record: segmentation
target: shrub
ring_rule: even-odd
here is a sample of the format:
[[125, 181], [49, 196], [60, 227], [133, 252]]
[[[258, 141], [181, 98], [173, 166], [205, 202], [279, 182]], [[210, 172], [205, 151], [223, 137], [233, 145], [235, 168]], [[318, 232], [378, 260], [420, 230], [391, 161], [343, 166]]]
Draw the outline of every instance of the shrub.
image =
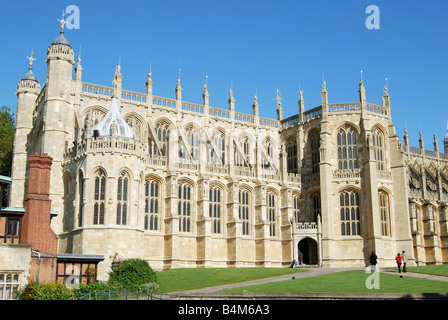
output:
[[71, 289], [67, 288], [65, 284], [55, 282], [51, 282], [39, 284], [37, 282], [33, 282], [26, 285], [18, 294], [18, 299], [21, 300], [72, 300], [73, 296], [73, 292]]
[[148, 262], [142, 259], [135, 258], [133, 259], [126, 259], [114, 266], [109, 274], [109, 279], [108, 283], [113, 286], [119, 286], [126, 289], [131, 290], [137, 290], [139, 289], [146, 292], [152, 287], [147, 284], [157, 284], [157, 277], [155, 271], [149, 266]]
[[85, 285], [81, 283], [78, 289], [74, 290], [74, 295], [79, 299], [88, 299], [88, 295], [90, 292], [90, 298], [93, 300], [99, 294], [101, 295], [109, 292], [109, 290], [113, 291], [114, 287], [105, 283], [101, 282], [96, 282]]

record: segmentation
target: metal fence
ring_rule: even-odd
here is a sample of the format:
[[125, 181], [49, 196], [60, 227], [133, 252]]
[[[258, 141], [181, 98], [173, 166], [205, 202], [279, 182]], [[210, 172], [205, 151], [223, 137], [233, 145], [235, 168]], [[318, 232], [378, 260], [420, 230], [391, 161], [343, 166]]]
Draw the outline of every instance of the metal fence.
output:
[[143, 292], [138, 290], [134, 291], [130, 291], [123, 289], [124, 290], [114, 291], [110, 290], [104, 291], [93, 291], [88, 293], [80, 294], [75, 294], [74, 297], [75, 300], [161, 300], [169, 298], [162, 295], [163, 294], [157, 295], [152, 294], [154, 293]]

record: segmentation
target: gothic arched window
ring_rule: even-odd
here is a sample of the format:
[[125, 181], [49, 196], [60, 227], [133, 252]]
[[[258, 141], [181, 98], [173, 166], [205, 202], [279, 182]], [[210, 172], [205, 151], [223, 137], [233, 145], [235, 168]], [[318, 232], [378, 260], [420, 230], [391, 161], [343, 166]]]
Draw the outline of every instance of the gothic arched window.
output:
[[250, 201], [249, 197], [250, 195], [249, 191], [245, 190], [240, 190], [239, 193], [239, 219], [241, 219], [242, 223], [242, 235], [249, 235], [250, 233], [249, 227], [250, 221]]
[[372, 130], [372, 142], [374, 149], [374, 158], [377, 162], [377, 168], [380, 172], [385, 170], [384, 159], [385, 154], [384, 151], [384, 137], [381, 131], [377, 129], [373, 129], [375, 130]]
[[352, 170], [358, 168], [357, 142], [357, 137], [356, 133], [352, 128], [348, 127], [340, 128], [337, 135], [338, 157], [338, 169], [342, 169], [346, 170], [347, 169]]
[[117, 206], [116, 225], [127, 225], [128, 211], [129, 206], [128, 201], [128, 195], [129, 177], [127, 173], [123, 171], [120, 175], [118, 179], [117, 190]]
[[156, 125], [155, 129], [155, 133], [158, 144], [153, 141], [150, 141], [150, 154], [157, 156], [166, 156], [166, 146], [170, 131], [168, 123], [162, 122]]
[[145, 220], [144, 226], [145, 230], [150, 230], [155, 231], [159, 230], [159, 226], [160, 198], [160, 185], [157, 181], [153, 180], [147, 180], [145, 183]]
[[287, 160], [287, 172], [292, 173], [297, 173], [298, 168], [297, 161], [297, 142], [293, 139], [289, 139], [286, 144]]
[[360, 209], [359, 194], [354, 191], [344, 191], [340, 193], [340, 208], [341, 230], [341, 235], [345, 236], [356, 235], [360, 235]]
[[267, 192], [266, 197], [267, 213], [268, 217], [270, 236], [275, 238], [276, 234], [276, 225], [277, 199], [275, 193], [271, 192]]
[[211, 139], [211, 143], [208, 146], [208, 162], [214, 164], [225, 164], [225, 151], [226, 143], [224, 134], [222, 132], [218, 131], [213, 135]]
[[103, 170], [98, 170], [95, 175], [94, 186], [94, 204], [93, 225], [100, 225], [104, 224], [105, 205], [106, 201], [105, 202], [106, 180], [106, 176]]
[[385, 236], [390, 236], [389, 222], [390, 220], [390, 211], [389, 198], [387, 193], [383, 191], [379, 191], [378, 197], [379, 199], [379, 206], [381, 218], [381, 225], [382, 235]]
[[193, 193], [192, 194], [193, 189], [191, 185], [184, 183], [179, 183], [178, 188], [178, 205], [179, 227], [179, 232], [191, 232], [192, 219]]
[[221, 189], [217, 187], [209, 187], [209, 217], [211, 218], [212, 222], [211, 226], [212, 230], [211, 230], [213, 234], [221, 234], [222, 230], [223, 205], [223, 193]]

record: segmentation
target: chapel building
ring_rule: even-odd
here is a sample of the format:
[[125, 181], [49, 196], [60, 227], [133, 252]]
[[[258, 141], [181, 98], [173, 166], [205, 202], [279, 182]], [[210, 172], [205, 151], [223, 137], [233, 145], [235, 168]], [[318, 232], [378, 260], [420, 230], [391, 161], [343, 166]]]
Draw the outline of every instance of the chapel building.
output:
[[202, 105], [183, 101], [181, 82], [178, 77], [174, 99], [154, 95], [152, 73], [148, 73], [145, 94], [122, 89], [121, 65], [116, 66], [112, 87], [83, 82], [80, 56], [75, 62], [75, 52], [62, 31], [47, 50], [47, 77], [43, 87], [32, 72], [33, 62], [31, 57], [29, 71], [18, 84], [15, 143], [9, 208], [23, 208], [27, 192], [28, 156], [47, 153], [53, 160], [50, 183], [52, 227], [58, 238], [58, 253], [102, 255], [106, 258], [98, 265], [98, 279], [106, 279], [112, 261], [117, 258], [143, 258], [156, 270], [185, 267], [289, 267], [294, 259], [305, 264], [329, 267], [366, 266], [371, 252], [375, 250], [380, 267], [395, 266], [395, 253], [406, 251], [409, 266], [448, 263], [448, 228], [447, 219], [448, 183], [448, 135], [444, 141], [444, 154], [434, 137], [434, 151], [425, 150], [422, 137], [419, 148], [410, 147], [406, 132], [401, 144], [391, 117], [390, 97], [385, 86], [381, 105], [368, 103], [363, 80], [358, 81], [359, 101], [347, 103], [330, 103], [325, 81], [321, 92], [322, 105], [306, 110], [302, 91], [299, 95], [297, 115], [284, 119], [281, 101], [277, 90], [277, 120], [259, 116], [260, 106], [255, 95], [252, 115], [236, 112], [234, 95], [230, 89], [227, 110], [210, 106], [208, 88], [204, 84]]

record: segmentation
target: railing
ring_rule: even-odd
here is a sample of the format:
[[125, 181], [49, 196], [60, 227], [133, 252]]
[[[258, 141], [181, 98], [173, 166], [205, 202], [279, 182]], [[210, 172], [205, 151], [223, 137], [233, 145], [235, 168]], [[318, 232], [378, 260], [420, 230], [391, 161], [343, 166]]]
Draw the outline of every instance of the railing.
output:
[[367, 103], [367, 111], [378, 114], [384, 115], [388, 115], [388, 111], [385, 107], [369, 103]]
[[159, 106], [172, 108], [176, 108], [176, 100], [172, 99], [165, 98], [161, 97], [153, 96], [153, 102], [152, 100], [153, 105]]
[[250, 123], [254, 123], [254, 116], [252, 115], [247, 114], [239, 113], [236, 112], [234, 117], [235, 121], [245, 122]]
[[90, 94], [103, 96], [112, 97], [114, 89], [113, 88], [97, 85], [85, 83], [82, 83], [82, 92], [85, 94]]
[[357, 179], [362, 178], [363, 174], [362, 172], [359, 168], [357, 169], [342, 169], [334, 170], [333, 173], [333, 179]]
[[265, 179], [272, 180], [280, 180], [280, 172], [278, 171], [262, 171], [261, 177]]
[[222, 174], [228, 174], [228, 166], [224, 164], [215, 164], [211, 163], [213, 164], [207, 164], [206, 169], [207, 171], [211, 173]]
[[119, 137], [109, 136], [107, 137], [90, 137], [82, 141], [78, 141], [75, 145], [71, 147], [67, 147], [64, 152], [64, 157], [65, 161], [69, 161], [75, 158], [86, 154], [87, 153], [109, 152], [112, 153], [117, 152], [134, 154], [144, 159], [147, 156], [148, 152], [145, 145], [136, 140], [132, 139], [125, 138]]
[[147, 159], [148, 165], [154, 166], [165, 167], [167, 166], [167, 160], [166, 156], [148, 155]]
[[202, 105], [195, 104], [191, 103], [183, 102], [182, 105], [182, 110], [187, 111], [193, 112], [195, 113], [199, 113], [203, 114], [204, 113], [204, 109]]
[[322, 115], [322, 106], [320, 106], [309, 110], [305, 112], [304, 113], [304, 119], [307, 120], [308, 120], [319, 117]]
[[228, 110], [221, 109], [210, 107], [209, 110], [209, 115], [219, 117], [228, 119], [230, 118], [230, 114]]
[[259, 117], [259, 124], [265, 126], [277, 128], [278, 126], [278, 120], [274, 120], [266, 118]]
[[294, 224], [294, 229], [296, 233], [316, 233], [318, 228], [316, 222], [300, 222]]
[[358, 102], [355, 102], [351, 103], [343, 103], [329, 104], [328, 107], [328, 111], [331, 112], [351, 112], [355, 111], [356, 112], [360, 111], [360, 103]]
[[235, 175], [245, 177], [255, 178], [255, 171], [253, 168], [240, 166], [234, 166], [234, 171]]
[[123, 90], [121, 96], [122, 99], [133, 101], [146, 103], [146, 96], [145, 94], [129, 91]]
[[281, 121], [281, 125], [282, 127], [286, 127], [290, 125], [295, 125], [293, 124], [299, 123], [300, 119], [299, 115], [295, 115]]

